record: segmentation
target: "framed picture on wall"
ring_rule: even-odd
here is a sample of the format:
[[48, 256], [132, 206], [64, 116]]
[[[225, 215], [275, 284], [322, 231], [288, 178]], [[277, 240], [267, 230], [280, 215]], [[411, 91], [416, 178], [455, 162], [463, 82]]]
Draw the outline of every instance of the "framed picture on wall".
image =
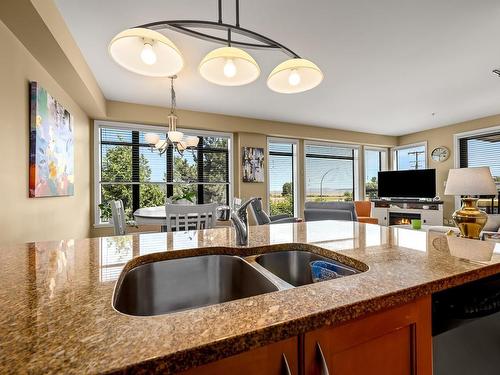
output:
[[243, 173], [242, 180], [244, 182], [264, 182], [264, 148], [248, 147], [242, 147], [242, 169]]
[[29, 197], [38, 197], [70, 196], [74, 194], [74, 155], [73, 130], [71, 114], [42, 87], [36, 82], [30, 82], [30, 143], [29, 166]]

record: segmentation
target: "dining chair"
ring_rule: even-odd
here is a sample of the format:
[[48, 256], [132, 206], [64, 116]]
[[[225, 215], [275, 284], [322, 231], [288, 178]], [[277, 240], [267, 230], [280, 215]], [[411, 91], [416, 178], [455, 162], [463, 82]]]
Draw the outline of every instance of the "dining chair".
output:
[[111, 204], [112, 219], [114, 230], [115, 235], [126, 235], [126, 218], [124, 210], [124, 206], [122, 200], [114, 200], [116, 201], [111, 201], [110, 206]]
[[262, 225], [284, 223], [294, 223], [302, 221], [300, 218], [289, 216], [291, 215], [285, 214], [274, 215], [270, 216], [263, 210], [261, 197], [258, 199], [253, 201], [250, 205], [251, 210], [254, 219], [257, 225]]
[[191, 205], [171, 204], [167, 203], [165, 206], [167, 231], [183, 231], [205, 229], [209, 229], [214, 227], [216, 222], [216, 212], [218, 205], [217, 203]]

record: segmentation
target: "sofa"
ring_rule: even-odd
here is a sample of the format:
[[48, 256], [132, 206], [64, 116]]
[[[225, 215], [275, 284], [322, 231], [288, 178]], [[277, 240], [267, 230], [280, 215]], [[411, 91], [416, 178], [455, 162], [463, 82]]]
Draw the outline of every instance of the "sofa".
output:
[[353, 202], [305, 202], [304, 217], [305, 221], [337, 220], [352, 221], [357, 221], [358, 219], [355, 207]]
[[[483, 229], [482, 233], [500, 233], [500, 214], [489, 214], [487, 222]], [[458, 233], [459, 229], [453, 225], [453, 227], [449, 226], [430, 226], [428, 229], [429, 232], [447, 233], [450, 229]]]

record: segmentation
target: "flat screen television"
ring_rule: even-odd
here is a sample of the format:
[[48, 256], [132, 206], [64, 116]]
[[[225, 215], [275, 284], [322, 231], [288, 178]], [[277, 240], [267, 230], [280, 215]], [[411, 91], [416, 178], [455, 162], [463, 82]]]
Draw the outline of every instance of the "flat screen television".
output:
[[384, 171], [378, 173], [378, 194], [379, 198], [434, 198], [436, 195], [436, 173], [435, 169], [423, 169], [419, 170]]

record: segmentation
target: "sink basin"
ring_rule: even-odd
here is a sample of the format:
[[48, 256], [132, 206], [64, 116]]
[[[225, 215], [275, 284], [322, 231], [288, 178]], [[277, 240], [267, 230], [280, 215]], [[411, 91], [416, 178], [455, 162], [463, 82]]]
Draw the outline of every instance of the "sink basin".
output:
[[253, 296], [270, 292], [277, 291], [278, 287], [243, 259], [238, 257], [226, 255], [209, 255], [195, 257], [158, 261], [137, 266], [128, 271], [121, 279], [116, 286], [113, 302], [114, 307], [120, 312], [131, 315], [149, 316], [175, 312], [229, 301]]
[[296, 287], [313, 283], [310, 265], [311, 262], [318, 260], [326, 261], [335, 265], [335, 272], [342, 276], [349, 276], [360, 272], [360, 271], [339, 262], [308, 251], [303, 251], [282, 251], [267, 253], [256, 257], [255, 261], [260, 265], [272, 273], [288, 283]]

